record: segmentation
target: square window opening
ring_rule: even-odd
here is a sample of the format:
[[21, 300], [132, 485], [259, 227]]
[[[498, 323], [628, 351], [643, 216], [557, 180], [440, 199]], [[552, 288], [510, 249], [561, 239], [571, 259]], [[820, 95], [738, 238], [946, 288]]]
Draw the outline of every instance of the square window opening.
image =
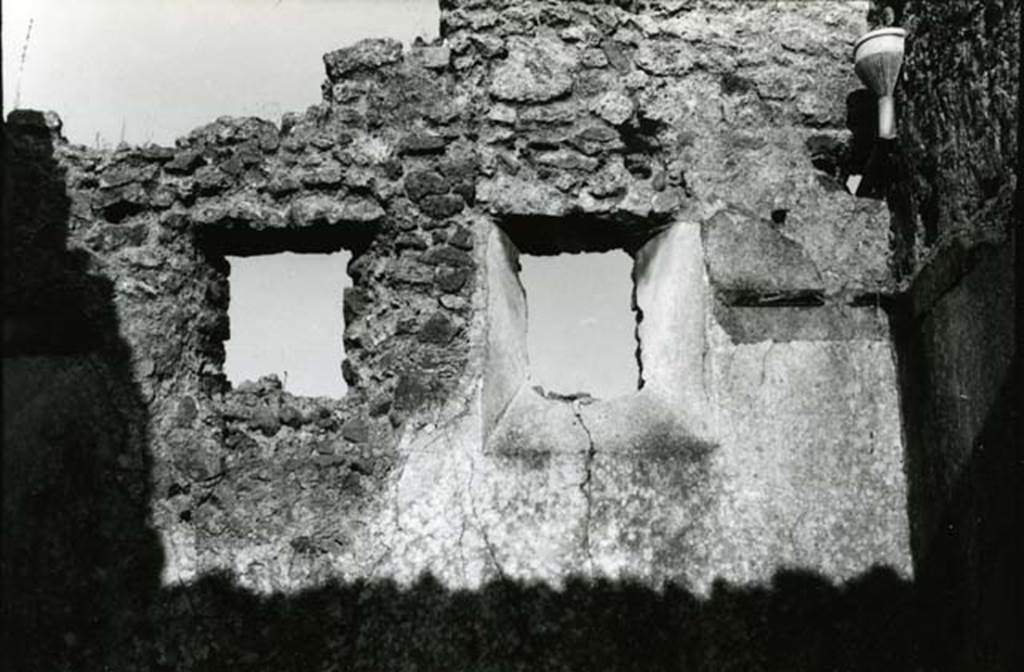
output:
[[524, 255], [520, 257], [520, 280], [526, 296], [527, 324], [527, 348], [531, 378], [546, 391], [564, 395], [586, 394], [605, 399], [635, 392], [640, 385], [637, 358], [636, 321], [631, 307], [633, 259], [620, 248], [610, 251], [549, 256]]
[[342, 301], [344, 289], [353, 285], [346, 270], [353, 253], [343, 250], [330, 253], [305, 253], [283, 252], [250, 256], [224, 255], [230, 267], [228, 314], [231, 335], [225, 342], [224, 374], [233, 386], [271, 374], [277, 375], [287, 392], [301, 396], [341, 398], [347, 393], [347, 385], [342, 375], [344, 322]]
[[[582, 326], [592, 324], [594, 308], [569, 316], [569, 311], [583, 306], [570, 292], [579, 292], [601, 303], [597, 310], [618, 305], [621, 317], [612, 319], [631, 339], [619, 337], [618, 353], [584, 350], [572, 366], [586, 375], [597, 372], [611, 376], [610, 369], [628, 361], [631, 376], [617, 375], [612, 385], [556, 374], [545, 394], [548, 398], [575, 399], [587, 394], [612, 403], [607, 408], [638, 410], [652, 399], [691, 410], [695, 418], [705, 417], [706, 313], [711, 290], [707, 283], [700, 223], [691, 221], [611, 220], [576, 218], [523, 217], [516, 220], [503, 220], [492, 231], [487, 244], [487, 335], [483, 400], [485, 436], [490, 436], [516, 401], [526, 385], [547, 379], [542, 362], [543, 340], [555, 340], [581, 351], [577, 342], [563, 334], [545, 339], [537, 331], [555, 322], [544, 317], [544, 311], [557, 313], [556, 319]], [[541, 262], [566, 267], [553, 278], [531, 269], [538, 255]], [[538, 307], [537, 298], [553, 291], [570, 294], [562, 303], [540, 299], [549, 306]], [[563, 351], [552, 356], [560, 367], [572, 360]], [[615, 278], [621, 278], [623, 288], [617, 293], [614, 287]], [[614, 253], [556, 256], [561, 253]], [[634, 384], [625, 387], [620, 381], [633, 379]]]
[[519, 371], [546, 392], [564, 396], [589, 395], [602, 400], [630, 394], [643, 387], [638, 329], [642, 316], [636, 304], [634, 280], [636, 252], [665, 227], [660, 222], [623, 222], [577, 217], [560, 218], [522, 217], [504, 219], [499, 225], [507, 262], [496, 259], [496, 269], [508, 264], [508, 273], [499, 272], [492, 282], [497, 286], [519, 286], [522, 295], [515, 299], [506, 294], [494, 322], [508, 324], [512, 333], [521, 333], [522, 346], [495, 345], [494, 363], [522, 361]]

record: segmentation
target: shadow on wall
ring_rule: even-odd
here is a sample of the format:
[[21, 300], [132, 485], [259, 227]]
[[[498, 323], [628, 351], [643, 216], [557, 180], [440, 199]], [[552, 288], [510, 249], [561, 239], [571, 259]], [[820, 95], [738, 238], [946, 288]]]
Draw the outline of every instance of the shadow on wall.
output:
[[386, 581], [330, 586], [292, 596], [256, 597], [233, 588], [229, 577], [208, 577], [191, 586], [164, 593], [162, 601], [166, 615], [155, 650], [179, 651], [161, 661], [171, 669], [186, 669], [189, 658], [207, 669], [492, 670], [651, 670], [913, 670], [919, 657], [911, 586], [887, 570], [876, 570], [838, 589], [822, 578], [801, 572], [783, 572], [764, 588], [739, 588], [718, 584], [705, 602], [673, 586], [657, 591], [628, 582], [570, 580], [560, 591], [544, 585], [498, 580], [475, 591], [448, 591], [429, 576], [404, 589]]
[[[447, 669], [732, 670], [925, 670], [927, 626], [916, 586], [881, 567], [836, 588], [826, 578], [798, 570], [780, 572], [770, 586], [717, 585], [706, 599], [672, 585], [656, 591], [629, 581], [569, 580], [562, 589], [507, 580], [495, 580], [475, 591], [450, 591], [427, 576], [408, 588], [383, 580], [330, 585], [297, 594], [261, 597], [235, 587], [228, 576], [207, 576], [186, 587], [160, 588], [162, 560], [158, 537], [147, 521], [151, 473], [147, 409], [133, 379], [129, 349], [119, 336], [110, 280], [90, 274], [83, 258], [66, 250], [69, 205], [60, 168], [54, 159], [49, 120], [38, 113], [13, 114], [4, 130], [4, 196], [5, 312], [17, 328], [5, 329], [4, 374], [2, 667], [7, 670]], [[68, 325], [60, 338], [47, 338], [53, 323]]]
[[[919, 582], [930, 600], [926, 607], [936, 623], [936, 655], [941, 659], [956, 660], [962, 670], [1020, 670], [1022, 661], [1019, 627], [1024, 595], [1020, 578], [1021, 566], [1019, 496], [1024, 485], [1019, 439], [1013, 428], [1020, 426], [1020, 395], [1017, 373], [1011, 373], [986, 420], [970, 460], [954, 485], [948, 506], [941, 512], [940, 531], [929, 553], [918, 562]], [[1020, 372], [1019, 358], [1010, 372]]]
[[147, 412], [132, 377], [129, 347], [119, 338], [111, 281], [88, 273], [86, 255], [66, 250], [70, 206], [62, 173], [53, 156], [53, 139], [60, 129], [58, 120], [36, 112], [13, 112], [3, 130], [4, 350], [3, 373], [3, 478], [2, 616], [4, 669], [43, 667], [60, 670], [60, 663], [78, 660], [97, 662], [100, 651], [96, 644], [112, 634], [136, 631], [157, 593], [162, 559], [156, 534], [148, 526], [150, 455], [146, 440]]
[[[1005, 309], [996, 301], [976, 297], [972, 304], [978, 314], [967, 311], [952, 313], [954, 338], [932, 319], [894, 321], [907, 441], [907, 462], [916, 590], [929, 620], [928, 651], [936, 669], [1009, 671], [1021, 669], [1020, 610], [1024, 600], [1024, 584], [1020, 579], [1021, 558], [1019, 493], [1024, 489], [1024, 476], [1018, 439], [1021, 416], [1019, 354], [1007, 368], [1002, 383], [992, 390], [991, 403], [969, 445], [956, 445], [964, 426], [970, 426], [971, 406], [986, 404], [986, 393], [950, 370], [949, 363], [973, 350], [991, 362], [998, 360], [993, 315], [984, 311]], [[969, 458], [957, 465], [948, 453], [951, 446], [964, 451]], [[962, 410], [959, 414], [949, 413], [949, 402], [955, 399]], [[974, 378], [989, 384], [991, 371]], [[982, 287], [989, 297], [1000, 293]], [[991, 282], [996, 273], [984, 273]]]
[[858, 198], [886, 199], [892, 213], [891, 240], [894, 273], [900, 282], [913, 274], [914, 227], [903, 224], [912, 220], [910, 200], [912, 196], [910, 190], [912, 169], [898, 142], [877, 138], [878, 126], [877, 96], [866, 87], [851, 92], [846, 99], [846, 126], [851, 135], [844, 142], [831, 134], [816, 134], [808, 137], [805, 144], [811, 163], [819, 171], [818, 179], [827, 190], [852, 190]]

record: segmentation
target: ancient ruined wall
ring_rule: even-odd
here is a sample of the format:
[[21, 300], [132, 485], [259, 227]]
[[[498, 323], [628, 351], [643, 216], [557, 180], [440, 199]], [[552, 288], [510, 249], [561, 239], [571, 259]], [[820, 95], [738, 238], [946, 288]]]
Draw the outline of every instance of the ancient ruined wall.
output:
[[900, 116], [904, 168], [890, 196], [905, 259], [908, 315], [900, 337], [907, 425], [915, 568], [940, 623], [934, 649], [943, 666], [952, 669], [1014, 669], [1021, 664], [1013, 625], [1021, 603], [1018, 539], [1020, 475], [1014, 428], [1019, 419], [1019, 386], [1016, 258], [1020, 234], [1020, 2], [992, 2], [888, 3], [893, 16], [910, 31]]
[[[584, 548], [583, 563], [613, 574], [684, 575], [699, 585], [716, 575], [752, 578], [780, 561], [846, 572], [845, 539], [860, 538], [877, 558], [908, 557], [902, 524], [878, 512], [902, 515], [902, 491], [882, 482], [900, 472], [901, 454], [892, 364], [884, 317], [878, 310], [852, 307], [894, 287], [888, 265], [888, 217], [880, 203], [853, 198], [815, 164], [815, 149], [847, 142], [845, 92], [855, 88], [846, 60], [865, 8], [854, 5], [655, 5], [633, 13], [608, 6], [538, 3], [502, 10], [491, 3], [458, 3], [445, 17], [455, 68], [482, 75], [491, 99], [483, 156], [496, 155], [511, 166], [482, 181], [477, 196], [521, 253], [620, 248], [635, 252], [638, 301], [643, 304], [644, 288], [682, 284], [680, 295], [650, 298], [639, 325], [641, 373], [649, 383], [637, 397], [587, 404], [552, 403], [514, 385], [501, 400], [509, 409], [487, 446], [501, 455], [523, 453], [561, 461], [564, 483], [585, 482], [582, 500], [566, 486], [544, 508], [554, 522], [543, 540], [491, 532], [496, 555], [513, 564], [518, 546], [564, 549], [548, 561], [553, 568], [576, 568], [578, 547]], [[692, 302], [699, 282], [682, 280], [677, 263], [662, 277], [641, 262], [658, 249], [693, 249], [683, 234], [662, 242], [654, 233], [674, 221], [700, 222], [711, 296], [706, 303]], [[855, 417], [878, 429], [867, 443], [821, 440], [824, 436], [865, 436], [859, 428], [836, 433], [836, 419]], [[522, 360], [504, 333], [491, 347], [504, 353], [492, 378], [504, 379], [507, 362]], [[683, 346], [662, 349], [653, 320], [660, 320]], [[834, 382], [847, 380], [879, 393], [871, 401]], [[523, 324], [506, 314], [491, 317], [499, 324]], [[686, 325], [707, 318], [704, 327], [688, 333]], [[758, 27], [770, 24], [780, 29], [771, 36]], [[684, 306], [675, 317], [662, 304]], [[713, 203], [718, 197], [734, 203], [727, 209]]]
[[[349, 620], [364, 582], [395, 580], [367, 597], [366, 627], [347, 622], [337, 646], [351, 653], [365, 635], [394, 663], [408, 652], [385, 634], [409, 625], [393, 604], [434, 605], [419, 592], [399, 593], [427, 574], [430, 596], [450, 590], [495, 610], [473, 636], [488, 641], [508, 600], [548, 600], [531, 593], [492, 595], [487, 586], [570, 585], [582, 580], [634, 581], [641, 612], [650, 592], [669, 582], [685, 590], [657, 627], [676, 656], [673, 618], [699, 598], [728, 615], [735, 597], [726, 586], [767, 586], [783, 567], [815, 577], [771, 588], [801, 604], [816, 589], [839, 615], [819, 624], [834, 636], [877, 588], [903, 596], [911, 569], [896, 364], [882, 299], [897, 289], [889, 252], [890, 216], [883, 202], [853, 197], [842, 188], [852, 150], [845, 94], [857, 87], [848, 61], [853, 39], [866, 28], [866, 3], [651, 2], [443, 2], [441, 43], [407, 49], [390, 40], [368, 40], [327, 55], [323, 101], [276, 124], [256, 119], [220, 119], [165, 147], [100, 152], [65, 144], [53, 119], [14, 113], [4, 128], [16, 153], [33, 137], [45, 138], [35, 176], [58, 194], [5, 214], [5, 226], [18, 231], [35, 218], [59, 223], [52, 246], [72, 252], [80, 273], [108, 290], [78, 304], [108, 311], [104, 341], [81, 355], [106, 361], [135, 399], [135, 431], [94, 468], [144, 479], [149, 518], [133, 514], [128, 540], [148, 556], [145, 594], [174, 635], [130, 636], [115, 658], [159, 654], [183, 667], [224, 659], [255, 595], [266, 595], [267, 627], [287, 631], [288, 595], [325, 589]], [[344, 305], [347, 397], [337, 400], [294, 397], [272, 377], [231, 389], [222, 373], [230, 284], [225, 254], [352, 250]], [[633, 254], [642, 390], [613, 400], [550, 397], [533, 390], [525, 357], [526, 301], [516, 277], [518, 255], [615, 249]], [[39, 357], [4, 366], [15, 389], [45, 377], [60, 348], [27, 351], [68, 308], [39, 309], [33, 236], [5, 245], [5, 299], [19, 319], [4, 347]], [[30, 466], [43, 445], [63, 450], [42, 416], [5, 430], [5, 459]], [[36, 549], [28, 526], [16, 544], [5, 544], [5, 568], [46, 556], [54, 573], [75, 561]], [[5, 475], [5, 517], [26, 515], [35, 483]], [[191, 633], [186, 615], [194, 598], [219, 632]], [[694, 654], [714, 667], [715, 654], [693, 634]], [[28, 601], [46, 574], [26, 578]], [[70, 659], [79, 653], [65, 636], [57, 645]], [[775, 604], [756, 587], [752, 604]], [[472, 644], [449, 646], [472, 661]], [[848, 659], [874, 659], [863, 645]], [[695, 630], [719, 631], [715, 616]], [[903, 657], [902, 640], [882, 649]], [[218, 580], [232, 587], [222, 604]], [[116, 576], [120, 561], [99, 563]]]

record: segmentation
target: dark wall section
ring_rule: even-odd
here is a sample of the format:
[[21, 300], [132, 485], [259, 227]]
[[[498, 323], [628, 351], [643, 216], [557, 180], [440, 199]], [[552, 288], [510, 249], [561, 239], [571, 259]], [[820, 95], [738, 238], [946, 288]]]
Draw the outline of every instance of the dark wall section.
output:
[[930, 650], [937, 669], [978, 670], [1022, 669], [1015, 630], [1021, 612], [1019, 491], [1022, 484], [1019, 447], [1020, 408], [1017, 299], [1020, 222], [1020, 156], [1018, 145], [1020, 110], [1020, 2], [1016, 0], [952, 0], [948, 2], [877, 2], [871, 14], [880, 23], [893, 21], [909, 30], [900, 102], [900, 148], [903, 173], [889, 194], [908, 300], [898, 319], [905, 419], [909, 453], [911, 518], [917, 580], [935, 624]]
[[162, 559], [158, 539], [147, 523], [151, 461], [146, 432], [146, 411], [132, 376], [130, 352], [119, 336], [111, 281], [89, 272], [89, 258], [66, 250], [70, 207], [63, 172], [53, 154], [60, 130], [57, 117], [25, 111], [12, 113], [3, 129], [4, 350], [3, 369], [3, 504], [1, 572], [2, 580], [0, 666], [6, 669], [98, 669], [140, 626], [158, 587]]

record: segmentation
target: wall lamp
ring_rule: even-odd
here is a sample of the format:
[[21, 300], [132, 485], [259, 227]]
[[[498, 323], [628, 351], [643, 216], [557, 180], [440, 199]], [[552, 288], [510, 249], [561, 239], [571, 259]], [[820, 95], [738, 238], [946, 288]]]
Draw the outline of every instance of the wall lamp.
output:
[[880, 28], [867, 33], [858, 39], [854, 47], [855, 71], [863, 83], [878, 96], [878, 137], [884, 139], [892, 139], [896, 137], [896, 130], [893, 95], [902, 63], [907, 32], [903, 28]]

